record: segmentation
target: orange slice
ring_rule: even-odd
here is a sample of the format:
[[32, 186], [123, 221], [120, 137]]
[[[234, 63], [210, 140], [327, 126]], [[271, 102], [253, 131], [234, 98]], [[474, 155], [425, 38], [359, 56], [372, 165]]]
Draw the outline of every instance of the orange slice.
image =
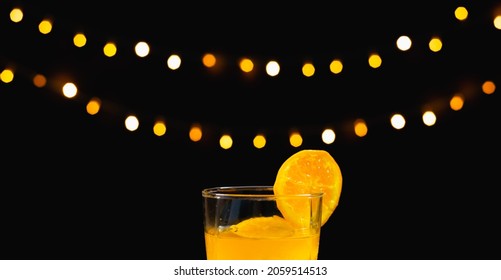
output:
[[284, 219], [278, 216], [272, 216], [268, 217], [256, 217], [245, 220], [237, 224], [238, 225], [231, 226], [229, 230], [240, 236], [248, 238], [280, 238], [289, 237], [294, 235], [294, 229], [291, 224]]
[[[333, 157], [326, 151], [322, 150], [306, 149], [295, 153], [291, 156], [283, 163], [278, 171], [273, 188], [275, 195], [308, 194], [323, 193], [321, 225], [324, 225], [335, 210], [338, 205], [342, 188], [342, 174], [339, 166]], [[292, 223], [301, 226], [310, 214], [310, 205], [306, 205], [295, 200], [283, 199], [285, 200], [277, 200], [277, 205], [283, 216]]]

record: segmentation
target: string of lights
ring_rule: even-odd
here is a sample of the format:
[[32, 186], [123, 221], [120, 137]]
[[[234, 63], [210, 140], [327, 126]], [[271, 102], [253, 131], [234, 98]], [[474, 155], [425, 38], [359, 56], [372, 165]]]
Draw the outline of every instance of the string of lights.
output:
[[[77, 99], [82, 100], [85, 112], [90, 115], [106, 114], [106, 108], [122, 108], [118, 110], [107, 110], [123, 121], [124, 128], [131, 132], [137, 131], [140, 126], [148, 127], [154, 135], [161, 137], [168, 133], [168, 126], [184, 126], [188, 132], [188, 139], [194, 142], [203, 141], [206, 130], [218, 136], [220, 148], [229, 149], [233, 144], [232, 134], [243, 128], [236, 126], [230, 127], [209, 121], [191, 122], [175, 116], [154, 115], [146, 109], [148, 116], [142, 118], [140, 114], [128, 113], [142, 110], [132, 108], [115, 100], [110, 100], [104, 95], [89, 94], [80, 87], [78, 80], [50, 77], [43, 71], [38, 72], [26, 67], [21, 67], [21, 63], [10, 57], [0, 64], [0, 79], [4, 84], [15, 83], [17, 75], [25, 75], [37, 89], [47, 87], [68, 99]], [[221, 73], [221, 68], [225, 61], [234, 60], [238, 66], [238, 71], [250, 77], [260, 75], [261, 78], [273, 79], [288, 73], [287, 64], [273, 58], [268, 60], [261, 57], [256, 59], [251, 56], [233, 57], [229, 54], [221, 54], [214, 52], [206, 52], [197, 58], [190, 57], [175, 51], [163, 58], [164, 70], [173, 73], [183, 68], [186, 59], [196, 61], [209, 73]], [[495, 92], [496, 87], [495, 82], [491, 77], [480, 77], [484, 80], [457, 85], [457, 89], [452, 92], [448, 92], [446, 97], [437, 98], [418, 105], [422, 123], [426, 126], [434, 126], [440, 114], [450, 111], [460, 111], [466, 101], [473, 101], [481, 94], [489, 95]], [[353, 118], [337, 120], [334, 124], [329, 121], [322, 124], [310, 124], [285, 127], [290, 145], [296, 147], [302, 146], [304, 135], [321, 133], [318, 137], [327, 145], [333, 144], [340, 133], [346, 137], [365, 137], [371, 129], [369, 121], [365, 117], [357, 116], [355, 111]], [[323, 75], [328, 78], [338, 77], [344, 73], [347, 59], [340, 57], [335, 57], [321, 64], [329, 66], [321, 68], [311, 59], [304, 58], [299, 71], [302, 79], [312, 79], [316, 76]], [[404, 129], [410, 112], [393, 111], [377, 117], [381, 119], [378, 123], [385, 123], [395, 130]], [[121, 55], [123, 47], [118, 40], [101, 41], [101, 56], [105, 59], [110, 59]], [[26, 13], [31, 15], [33, 11], [27, 11], [21, 6], [9, 7], [8, 16], [11, 24], [1, 28], [13, 28], [22, 23]], [[129, 43], [133, 48], [133, 53], [138, 60], [145, 59], [150, 56], [154, 45], [145, 40]], [[273, 135], [273, 129], [264, 128], [251, 133], [253, 146], [258, 149], [266, 146], [267, 138]], [[377, 71], [384, 63], [384, 51], [372, 51], [367, 54], [367, 68]], [[49, 35], [53, 31], [56, 20], [37, 15], [39, 19], [37, 27], [32, 27], [43, 35]], [[413, 46], [412, 36], [402, 35], [390, 44], [403, 53], [410, 50]], [[91, 40], [85, 32], [73, 30], [72, 44], [75, 48], [84, 49]], [[437, 35], [432, 35], [428, 41], [428, 53], [440, 53], [444, 44], [449, 44]], [[454, 9], [454, 15], [458, 24], [469, 19], [468, 9], [462, 5]], [[492, 29], [501, 29], [501, 12], [498, 16], [493, 10]], [[93, 52], [94, 59], [102, 59]], [[321, 73], [321, 69], [328, 69], [328, 73]], [[263, 68], [263, 73], [258, 72]], [[17, 28], [14, 32], [20, 32]]]

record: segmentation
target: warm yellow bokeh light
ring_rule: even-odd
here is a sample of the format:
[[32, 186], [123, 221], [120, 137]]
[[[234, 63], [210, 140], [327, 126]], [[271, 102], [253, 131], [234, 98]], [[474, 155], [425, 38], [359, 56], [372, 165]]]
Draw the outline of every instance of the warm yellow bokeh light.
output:
[[103, 51], [104, 55], [108, 57], [112, 57], [116, 55], [117, 51], [117, 47], [116, 47], [115, 43], [111, 42], [107, 42], [109, 43], [106, 43], [103, 49]]
[[49, 20], [46, 19], [41, 21], [38, 27], [40, 33], [45, 34], [47, 34], [51, 32], [52, 28], [52, 22]]
[[233, 143], [233, 141], [232, 137], [228, 134], [223, 134], [225, 135], [222, 135], [219, 141], [220, 147], [224, 149], [230, 149], [232, 147]]
[[333, 59], [329, 66], [331, 72], [335, 74], [338, 74], [342, 72], [343, 68], [343, 64], [341, 60], [339, 59]]
[[313, 64], [309, 62], [308, 62], [304, 64], [302, 68], [302, 72], [305, 77], [309, 77], [313, 76], [315, 72], [315, 68]]
[[291, 146], [296, 147], [300, 147], [302, 145], [303, 141], [302, 137], [299, 132], [292, 132], [289, 137], [289, 141], [291, 145]]
[[483, 93], [490, 95], [491, 94], [495, 92], [496, 87], [493, 81], [485, 81], [482, 85], [482, 89]]
[[363, 119], [356, 119], [354, 123], [354, 133], [359, 137], [363, 137], [367, 135], [368, 131], [368, 127], [366, 123]]
[[265, 147], [266, 143], [266, 139], [264, 135], [263, 134], [259, 134], [254, 137], [253, 142], [254, 147], [260, 149], [264, 147]]
[[381, 57], [377, 54], [371, 54], [369, 57], [368, 62], [370, 67], [374, 68], [378, 68], [382, 65], [382, 61]]
[[443, 45], [442, 40], [438, 37], [433, 37], [429, 42], [428, 47], [429, 45], [429, 49], [433, 52], [438, 52], [442, 49]]
[[460, 94], [456, 94], [450, 99], [449, 104], [450, 108], [455, 111], [458, 111], [462, 109], [464, 104], [464, 97]]
[[189, 137], [191, 141], [196, 142], [200, 141], [202, 137], [202, 127], [198, 124], [193, 124], [190, 128], [189, 133]]
[[5, 83], [9, 83], [13, 81], [14, 77], [14, 73], [13, 70], [6, 68], [8, 69], [4, 69], [0, 74], [0, 80]]
[[205, 67], [210, 68], [214, 67], [216, 64], [216, 59], [215, 55], [214, 55], [210, 53], [206, 53], [208, 54], [204, 54], [204, 56], [202, 58], [202, 62]]
[[86, 36], [82, 33], [77, 33], [73, 38], [73, 44], [77, 47], [82, 47], [86, 45], [87, 41], [87, 40]]
[[239, 63], [239, 66], [242, 71], [246, 73], [252, 72], [254, 68], [254, 64], [252, 60], [248, 58], [242, 58]]
[[13, 8], [10, 13], [10, 17], [11, 21], [17, 23], [22, 21], [24, 15], [22, 10], [19, 8]]
[[87, 103], [86, 108], [87, 113], [91, 115], [95, 115], [100, 111], [101, 105], [101, 101], [99, 98], [95, 97], [94, 97]]
[[501, 30], [501, 15], [498, 15], [494, 18], [493, 23], [494, 27], [499, 30]]
[[153, 126], [153, 133], [157, 136], [161, 136], [165, 135], [167, 127], [165, 123], [165, 121], [161, 120], [156, 120]]
[[461, 6], [460, 6], [456, 8], [454, 12], [455, 18], [461, 21], [463, 21], [467, 19], [468, 17], [468, 11], [465, 7]]

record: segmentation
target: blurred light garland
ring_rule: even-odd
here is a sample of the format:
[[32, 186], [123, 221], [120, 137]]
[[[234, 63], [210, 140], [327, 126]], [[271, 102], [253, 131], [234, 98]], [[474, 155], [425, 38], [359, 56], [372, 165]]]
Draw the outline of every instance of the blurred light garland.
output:
[[[344, 120], [336, 125], [328, 124], [320, 126], [294, 127], [287, 128], [289, 144], [295, 147], [301, 146], [305, 135], [320, 135], [322, 142], [327, 145], [334, 143], [336, 138], [336, 131], [341, 130], [345, 134], [362, 138], [367, 135], [369, 128], [366, 120], [361, 117], [348, 120]], [[151, 132], [158, 136], [164, 136], [167, 132], [167, 126], [176, 125], [186, 127], [189, 139], [194, 142], [202, 141], [205, 130], [210, 130], [212, 135], [219, 135], [219, 146], [225, 149], [231, 148], [233, 144], [232, 134], [237, 128], [226, 129], [215, 123], [196, 122], [192, 123], [175, 118], [168, 119], [163, 116], [151, 116], [146, 118], [151, 121]], [[436, 110], [443, 110], [446, 106], [450, 110], [458, 111], [463, 107], [466, 96], [471, 97], [479, 93], [490, 94], [494, 93], [496, 85], [493, 80], [485, 79], [481, 85], [469, 84], [452, 94], [448, 100], [436, 100], [421, 106], [423, 124], [427, 126], [433, 126], [437, 120]], [[62, 92], [65, 97], [71, 99], [79, 95], [84, 95], [86, 113], [93, 115], [101, 113], [103, 102], [112, 102], [114, 107], [122, 108], [122, 111], [134, 111], [116, 102], [106, 100], [97, 96], [86, 96], [78, 90], [78, 86], [72, 80], [57, 83], [58, 86], [52, 89], [57, 92]], [[10, 60], [4, 63], [0, 76], [0, 80], [6, 84], [14, 82], [16, 74], [26, 75], [32, 81], [34, 86], [40, 88], [48, 86], [51, 82], [45, 75], [31, 70], [22, 69], [16, 61]], [[383, 118], [394, 130], [399, 130], [405, 127], [407, 115], [397, 112]], [[125, 114], [123, 117], [125, 129], [132, 132], [138, 130], [141, 122], [138, 116], [133, 114]], [[256, 131], [254, 135], [252, 141], [254, 147], [259, 149], [265, 147], [267, 136], [274, 133], [270, 131], [264, 132]], [[141, 58], [148, 56], [150, 52], [150, 45], [145, 41], [141, 41], [134, 44], [134, 54]], [[241, 72], [247, 73], [255, 71], [254, 66], [255, 60], [246, 57], [238, 61]], [[201, 63], [208, 69], [216, 67], [218, 59], [213, 53], [206, 53], [201, 59]], [[280, 71], [280, 65], [277, 61], [271, 60], [266, 62], [266, 74], [272, 77], [278, 75]], [[117, 56], [118, 46], [112, 41], [104, 42], [103, 54], [108, 57]], [[174, 71], [181, 67], [181, 58], [175, 53], [166, 58], [167, 67]], [[17, 24], [23, 20], [24, 13], [21, 7], [15, 6], [9, 12], [10, 20]], [[38, 31], [42, 34], [50, 34], [52, 30], [53, 19], [43, 19], [39, 22]], [[332, 75], [341, 74], [343, 67], [343, 61], [339, 58], [334, 58], [329, 65], [329, 69]], [[402, 52], [411, 48], [412, 42], [409, 36], [400, 36], [395, 43]], [[81, 32], [74, 32], [73, 42], [74, 46], [81, 48], [86, 46], [87, 36]], [[315, 65], [306, 61], [301, 69], [302, 75], [306, 78], [313, 76], [316, 72]], [[369, 54], [368, 65], [373, 68], [378, 68], [382, 62], [382, 57], [376, 52]], [[429, 49], [433, 52], [440, 52], [443, 42], [437, 37], [432, 37], [429, 42]], [[465, 21], [468, 17], [468, 11], [465, 7], [461, 6], [455, 9], [455, 16], [458, 21]], [[493, 21], [493, 26], [499, 29], [501, 18], [498, 14]], [[16, 65], [15, 69], [8, 65]]]

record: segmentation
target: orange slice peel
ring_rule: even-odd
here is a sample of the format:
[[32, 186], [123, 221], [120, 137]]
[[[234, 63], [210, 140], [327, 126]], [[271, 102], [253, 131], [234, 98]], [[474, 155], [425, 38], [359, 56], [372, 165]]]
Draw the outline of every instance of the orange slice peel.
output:
[[[342, 188], [342, 174], [338, 164], [328, 151], [322, 150], [307, 149], [297, 152], [284, 161], [277, 173], [273, 188], [274, 194], [279, 195], [316, 194], [323, 193], [321, 225], [324, 225], [338, 206]], [[310, 206], [298, 201], [300, 200], [278, 199], [277, 205], [285, 219], [296, 225], [304, 225], [304, 221], [309, 221]]]

